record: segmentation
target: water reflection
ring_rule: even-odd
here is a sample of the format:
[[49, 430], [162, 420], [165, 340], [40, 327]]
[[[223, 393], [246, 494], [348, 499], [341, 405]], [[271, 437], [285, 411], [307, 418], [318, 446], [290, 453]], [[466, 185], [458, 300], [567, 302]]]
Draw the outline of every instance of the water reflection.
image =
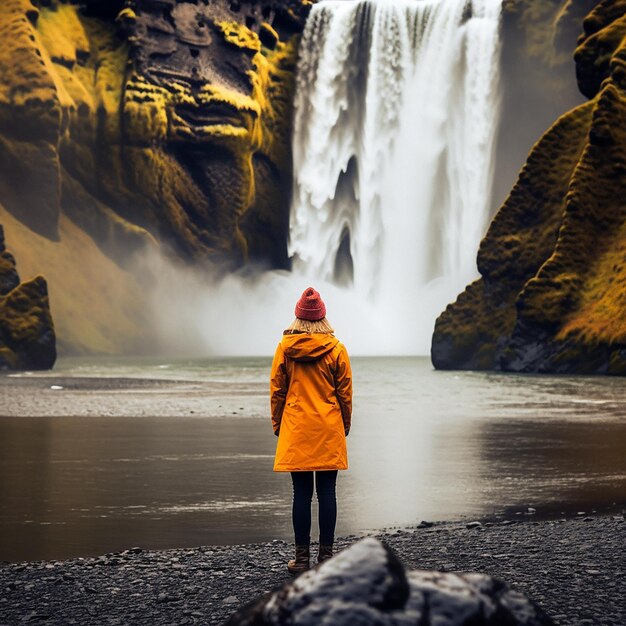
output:
[[528, 506], [539, 506], [542, 515], [557, 514], [564, 510], [589, 510], [596, 507], [600, 508], [612, 503], [626, 503], [626, 422], [599, 419], [593, 422], [569, 419], [565, 421], [546, 421], [539, 430], [534, 424], [519, 420], [506, 424], [489, 422], [482, 425], [479, 438], [481, 445], [479, 460], [482, 475], [480, 481], [484, 485], [487, 498], [501, 507], [514, 508], [520, 501], [520, 494], [526, 496]]
[[[172, 383], [129, 382], [98, 378], [84, 379], [70, 368], [63, 370], [63, 391], [50, 391], [50, 377], [0, 378], [4, 417], [0, 419], [0, 559], [20, 560], [103, 553], [136, 545], [155, 548], [220, 543], [238, 543], [290, 537], [290, 477], [271, 472], [275, 442], [267, 416], [267, 358], [209, 366], [167, 364]], [[350, 471], [339, 474], [340, 534], [384, 526], [489, 514], [506, 509], [538, 508], [538, 514], [590, 508], [626, 500], [626, 427], [622, 379], [542, 377], [433, 372], [425, 359], [354, 359], [356, 401], [353, 428], [349, 438]], [[112, 363], [107, 371], [123, 377], [125, 367], [137, 372], [154, 364]], [[238, 367], [244, 371], [240, 385], [237, 381]]]

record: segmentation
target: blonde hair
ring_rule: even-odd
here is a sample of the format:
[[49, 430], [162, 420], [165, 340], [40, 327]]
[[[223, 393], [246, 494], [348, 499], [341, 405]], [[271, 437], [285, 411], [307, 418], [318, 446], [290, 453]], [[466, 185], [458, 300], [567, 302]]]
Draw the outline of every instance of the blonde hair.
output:
[[331, 326], [326, 317], [325, 317], [320, 320], [313, 321], [297, 318], [295, 318], [291, 324], [284, 332], [284, 334], [307, 333], [314, 333], [333, 334], [334, 330]]

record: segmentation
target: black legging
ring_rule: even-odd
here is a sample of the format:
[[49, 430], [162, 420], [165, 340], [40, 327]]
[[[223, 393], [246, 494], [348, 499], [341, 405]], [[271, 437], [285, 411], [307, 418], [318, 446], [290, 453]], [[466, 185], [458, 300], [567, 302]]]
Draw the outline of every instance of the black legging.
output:
[[311, 518], [311, 503], [313, 492], [314, 476], [319, 508], [320, 543], [326, 545], [333, 545], [337, 513], [336, 496], [336, 489], [337, 470], [330, 471], [311, 471], [291, 472], [294, 493], [292, 514], [296, 545], [306, 545], [310, 544]]

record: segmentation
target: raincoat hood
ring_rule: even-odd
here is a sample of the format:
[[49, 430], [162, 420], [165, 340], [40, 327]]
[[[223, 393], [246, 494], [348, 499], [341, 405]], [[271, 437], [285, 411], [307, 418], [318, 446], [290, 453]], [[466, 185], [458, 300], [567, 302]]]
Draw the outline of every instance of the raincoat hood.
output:
[[299, 361], [315, 361], [331, 351], [340, 342], [337, 338], [331, 335], [322, 333], [298, 333], [284, 335], [281, 342], [282, 348], [285, 355], [294, 360]]

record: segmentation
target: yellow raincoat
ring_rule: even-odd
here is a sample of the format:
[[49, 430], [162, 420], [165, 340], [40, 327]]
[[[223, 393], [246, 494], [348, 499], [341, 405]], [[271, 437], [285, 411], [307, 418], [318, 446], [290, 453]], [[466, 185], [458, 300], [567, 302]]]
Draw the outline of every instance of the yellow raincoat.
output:
[[274, 432], [279, 435], [275, 458], [274, 471], [311, 471], [348, 469], [345, 432], [350, 429], [352, 406], [352, 377], [350, 363], [345, 347], [333, 335], [298, 333], [284, 335], [276, 350], [273, 362], [270, 381], [271, 413]]

